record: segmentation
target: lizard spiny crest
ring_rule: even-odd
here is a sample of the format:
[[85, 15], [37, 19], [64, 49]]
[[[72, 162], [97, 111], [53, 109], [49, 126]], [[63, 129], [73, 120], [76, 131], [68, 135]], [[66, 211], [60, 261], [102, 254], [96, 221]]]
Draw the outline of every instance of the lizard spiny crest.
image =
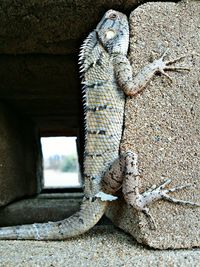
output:
[[[105, 14], [102, 19], [97, 26], [95, 30], [90, 33], [83, 43], [81, 47], [80, 55], [79, 56], [80, 72], [85, 72], [91, 63], [96, 64], [90, 61], [92, 51], [97, 44], [102, 46], [110, 55], [119, 53], [120, 54], [127, 55], [129, 42], [129, 27], [127, 17], [123, 14], [119, 12], [112, 10], [108, 10]], [[97, 56], [96, 60], [99, 58]]]
[[84, 165], [84, 172], [85, 192], [86, 196], [93, 196], [101, 190], [100, 185], [101, 180], [108, 168], [119, 155], [119, 148], [122, 132], [124, 108], [125, 101], [123, 92], [116, 83], [113, 62], [113, 58], [119, 55], [126, 56], [128, 48], [129, 30], [128, 21], [126, 15], [113, 10], [109, 10], [105, 14], [94, 31], [90, 33], [82, 45], [79, 59], [80, 71], [82, 75], [83, 95], [83, 102], [85, 122], [85, 142]]

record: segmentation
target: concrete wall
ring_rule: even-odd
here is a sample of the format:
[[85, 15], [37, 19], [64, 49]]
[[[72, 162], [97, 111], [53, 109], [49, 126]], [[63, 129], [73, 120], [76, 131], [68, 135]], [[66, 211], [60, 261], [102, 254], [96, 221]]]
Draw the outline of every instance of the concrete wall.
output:
[[41, 180], [41, 157], [40, 148], [35, 131], [34, 124], [25, 116], [17, 112], [14, 108], [1, 102], [0, 103], [0, 186], [1, 190], [0, 197], [0, 206], [3, 206], [16, 199], [35, 194], [40, 190], [40, 184], [39, 180]]

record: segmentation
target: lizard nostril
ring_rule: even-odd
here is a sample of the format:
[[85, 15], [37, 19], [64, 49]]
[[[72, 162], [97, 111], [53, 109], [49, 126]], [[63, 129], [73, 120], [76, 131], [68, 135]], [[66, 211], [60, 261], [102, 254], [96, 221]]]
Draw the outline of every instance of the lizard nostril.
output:
[[109, 15], [109, 19], [116, 19], [117, 17], [118, 16], [114, 13], [112, 13]]

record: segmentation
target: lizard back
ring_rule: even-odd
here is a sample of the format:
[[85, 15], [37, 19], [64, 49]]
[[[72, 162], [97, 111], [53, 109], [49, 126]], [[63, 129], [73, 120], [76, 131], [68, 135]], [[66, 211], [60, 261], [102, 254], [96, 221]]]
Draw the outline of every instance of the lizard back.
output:
[[[96, 30], [92, 32], [84, 42], [80, 56], [80, 69], [83, 74], [83, 78], [82, 82], [83, 86], [83, 99], [85, 122], [85, 141], [84, 164], [84, 171], [85, 193], [88, 197], [93, 196], [100, 191], [100, 182], [105, 173], [112, 164], [119, 156], [119, 148], [122, 132], [124, 113], [125, 96], [123, 92], [116, 82], [113, 63], [113, 54], [108, 52], [99, 39], [98, 33], [102, 31], [103, 25], [101, 21]], [[106, 26], [103, 31], [110, 30], [110, 26]], [[109, 17], [108, 11], [106, 16]], [[109, 14], [113, 14], [112, 10]], [[104, 21], [106, 22], [106, 17]], [[115, 23], [113, 25], [114, 28]]]
[[120, 54], [127, 54], [128, 47], [129, 31], [128, 21], [126, 15], [113, 10], [108, 10], [93, 32], [91, 32], [83, 44], [80, 55], [80, 70], [83, 74], [83, 99], [85, 122], [85, 139], [84, 170], [85, 196], [93, 196], [100, 191], [100, 183], [105, 173], [112, 164], [119, 156], [119, 149], [122, 133], [124, 114], [125, 97], [123, 92], [117, 83], [115, 75], [114, 57]]

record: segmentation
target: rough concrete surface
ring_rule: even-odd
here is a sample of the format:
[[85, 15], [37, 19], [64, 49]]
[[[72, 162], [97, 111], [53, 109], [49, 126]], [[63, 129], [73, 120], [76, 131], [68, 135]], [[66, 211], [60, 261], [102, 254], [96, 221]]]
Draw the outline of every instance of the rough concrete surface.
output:
[[[180, 61], [173, 65], [190, 67], [191, 71], [167, 72], [173, 79], [173, 84], [169, 83], [168, 79], [162, 75], [156, 75], [143, 93], [127, 100], [126, 108], [125, 129], [122, 144], [122, 150], [129, 149], [138, 153], [139, 159], [139, 168], [141, 172], [141, 187], [139, 191], [143, 192], [154, 184], [159, 185], [167, 179], [173, 179], [170, 187], [192, 183], [192, 188], [182, 190], [172, 194], [177, 198], [200, 203], [200, 118], [200, 79], [200, 5], [199, 1], [175, 3], [149, 3], [141, 6], [131, 13], [130, 20], [131, 39], [130, 44], [130, 57], [135, 74], [153, 58], [159, 58], [168, 47], [170, 49], [165, 59], [173, 59], [182, 55], [188, 55]], [[122, 200], [112, 204], [108, 215], [116, 225], [130, 233], [140, 242], [155, 248], [187, 248], [200, 246], [200, 208], [193, 208], [189, 206], [178, 205], [164, 201], [159, 201], [149, 206], [151, 212], [157, 224], [157, 231], [150, 230], [147, 218], [142, 214], [136, 213], [127, 207]]]
[[147, 267], [152, 266], [167, 267], [171, 266], [188, 267], [195, 267], [199, 266], [200, 258], [200, 249], [194, 249], [190, 250], [163, 251], [155, 250], [146, 248], [140, 245], [130, 236], [110, 226], [98, 226], [85, 235], [69, 240], [61, 242], [24, 241], [0, 241], [0, 266], [19, 267], [35, 266], [50, 267], [64, 267], [68, 266], [73, 267], [95, 267], [122, 267], [137, 266]]
[[24, 199], [10, 204], [0, 210], [0, 227], [7, 226], [17, 225], [24, 224], [29, 224], [37, 222], [58, 221], [67, 218], [76, 212], [80, 209], [80, 203], [82, 200], [83, 194], [79, 193], [60, 194], [53, 194], [47, 193], [49, 194], [41, 194], [36, 197], [32, 198]]
[[125, 1], [117, 0], [106, 0], [108, 1], [97, 0], [93, 1], [89, 0], [79, 0], [75, 1], [71, 0], [18, 0], [1, 0], [0, 5], [0, 53], [11, 54], [37, 53], [62, 54], [77, 52], [81, 40], [95, 27], [102, 16], [109, 8], [130, 11], [136, 4], [143, 1], [135, 0], [129, 0]]
[[40, 179], [40, 169], [41, 163], [39, 157], [39, 151], [37, 142], [35, 137], [35, 133], [34, 129], [30, 123], [24, 116], [21, 116], [13, 109], [0, 102], [0, 192], [0, 206], [5, 205], [18, 198], [25, 196], [36, 194], [40, 183], [38, 183], [36, 173], [38, 174], [38, 179]]

